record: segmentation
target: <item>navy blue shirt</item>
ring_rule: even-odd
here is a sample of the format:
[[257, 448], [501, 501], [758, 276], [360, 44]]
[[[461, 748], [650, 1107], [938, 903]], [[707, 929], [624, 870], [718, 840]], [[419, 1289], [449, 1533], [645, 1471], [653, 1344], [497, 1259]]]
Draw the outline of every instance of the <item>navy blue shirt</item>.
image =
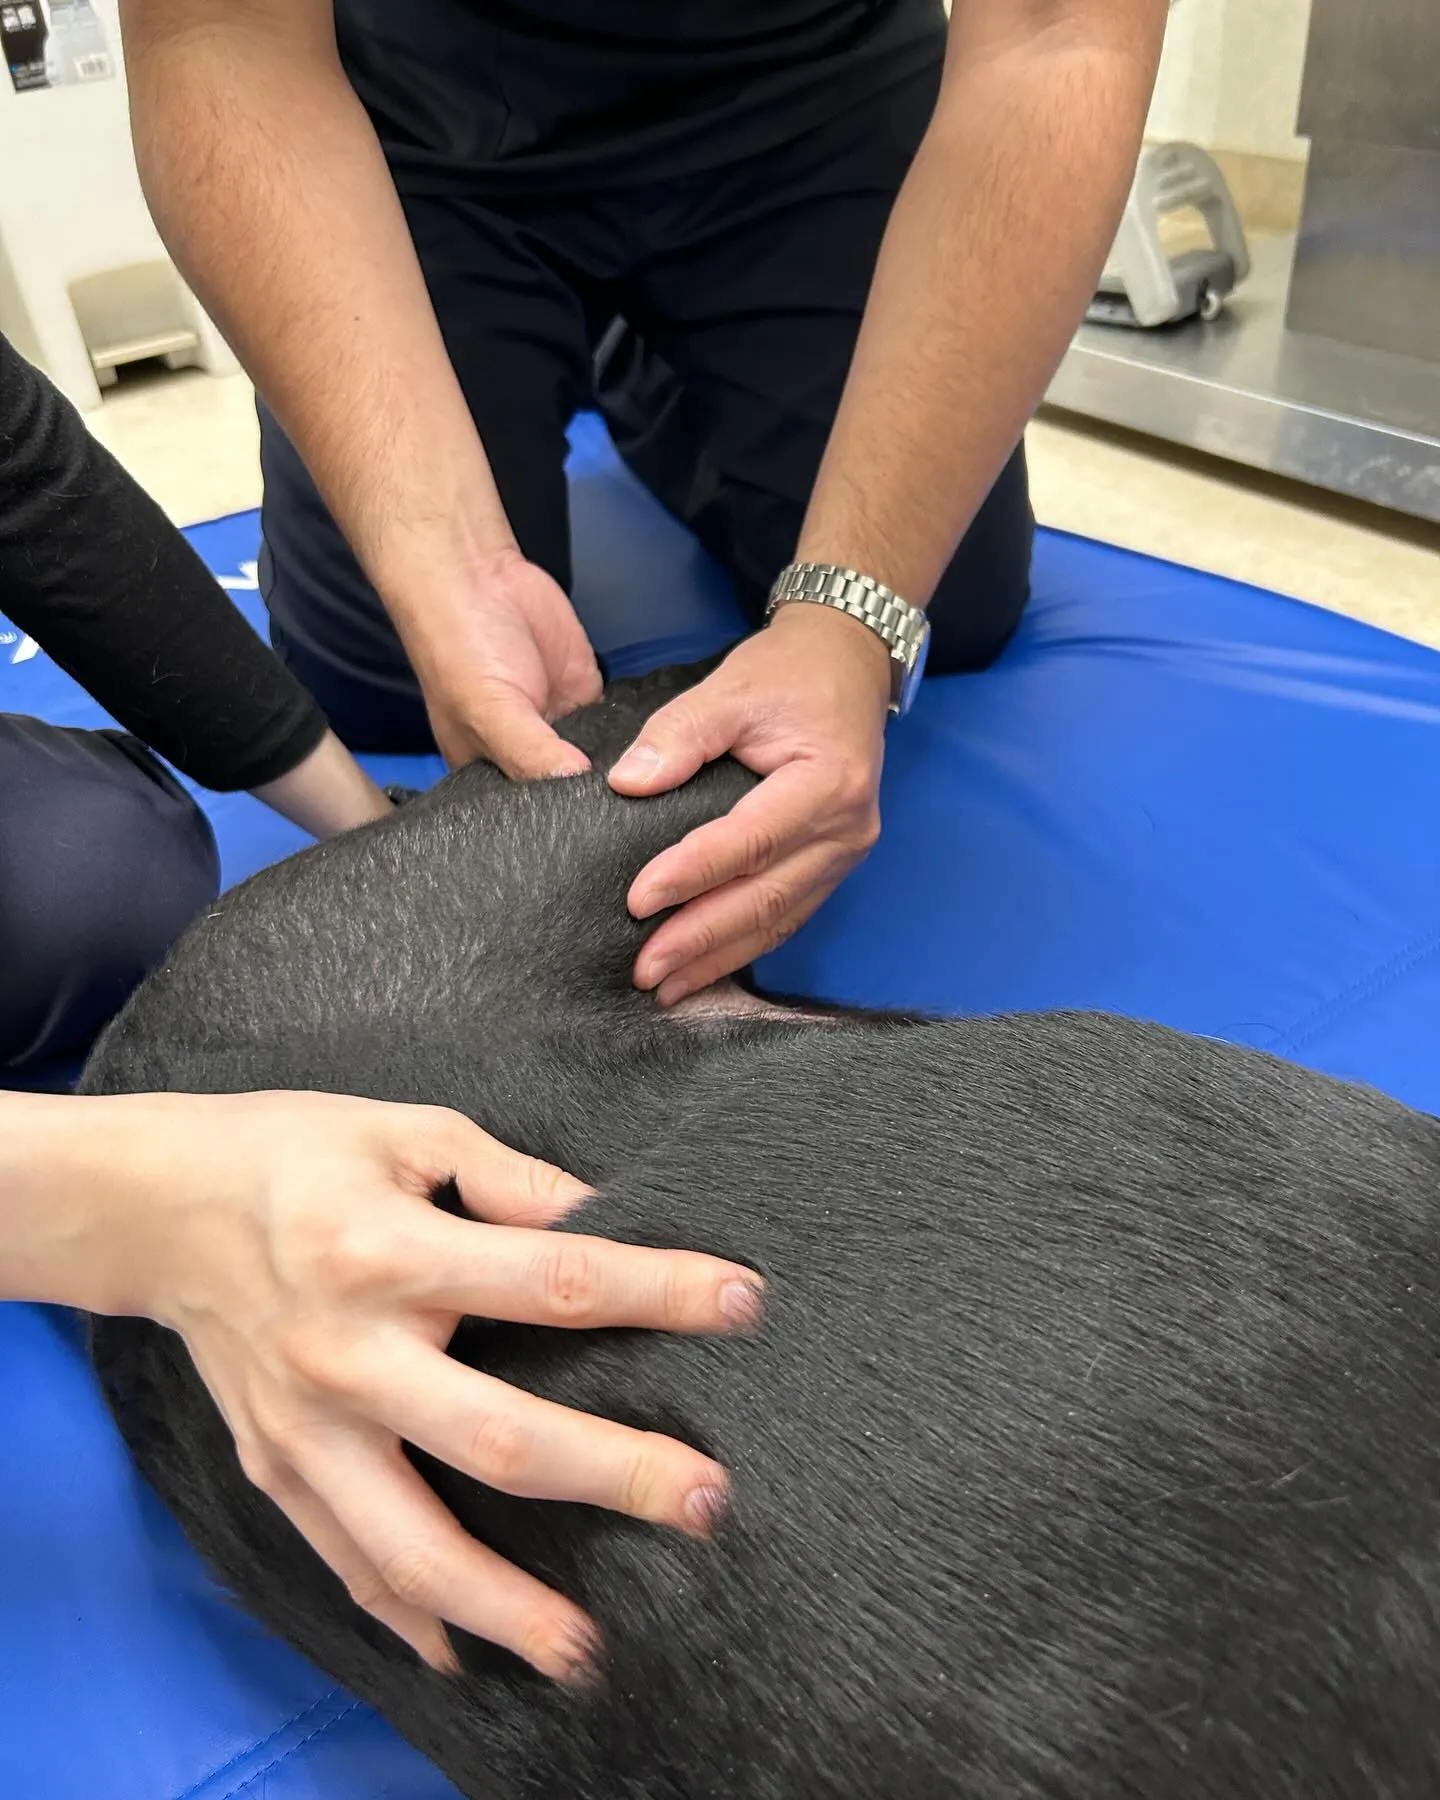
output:
[[777, 146], [836, 113], [847, 78], [863, 64], [866, 92], [904, 79], [942, 54], [946, 21], [941, 0], [403, 0], [335, 0], [337, 34], [344, 68], [375, 123], [401, 191], [436, 191], [462, 180], [467, 190], [493, 193], [562, 190], [572, 195], [624, 183], [659, 182], [720, 167]]

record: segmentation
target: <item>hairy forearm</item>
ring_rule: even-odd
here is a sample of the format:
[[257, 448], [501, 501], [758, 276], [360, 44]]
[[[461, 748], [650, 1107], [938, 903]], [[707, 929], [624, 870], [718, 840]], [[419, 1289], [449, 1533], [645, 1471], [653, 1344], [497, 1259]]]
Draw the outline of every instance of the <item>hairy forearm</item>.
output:
[[398, 200], [375, 135], [337, 60], [328, 5], [311, 0], [125, 0], [123, 11], [136, 151], [145, 192], [166, 245], [299, 449], [328, 504], [403, 630], [431, 593], [456, 587], [465, 571], [514, 546], [511, 533], [441, 337]]
[[926, 605], [959, 542], [1038, 405], [1099, 278], [1128, 191], [1158, 57], [1163, 8], [1150, 30], [1102, 47], [1064, 35], [971, 54], [955, 43], [941, 103], [896, 204], [881, 253], [847, 386], [802, 532], [799, 557], [860, 567], [917, 605]]

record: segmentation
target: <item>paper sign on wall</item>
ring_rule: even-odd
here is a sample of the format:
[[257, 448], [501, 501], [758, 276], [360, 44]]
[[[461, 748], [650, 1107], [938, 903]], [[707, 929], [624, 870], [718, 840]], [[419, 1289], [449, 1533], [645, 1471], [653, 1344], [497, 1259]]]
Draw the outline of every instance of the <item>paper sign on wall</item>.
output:
[[104, 25], [87, 0], [25, 0], [0, 0], [0, 42], [15, 90], [21, 93], [115, 78], [116, 68]]

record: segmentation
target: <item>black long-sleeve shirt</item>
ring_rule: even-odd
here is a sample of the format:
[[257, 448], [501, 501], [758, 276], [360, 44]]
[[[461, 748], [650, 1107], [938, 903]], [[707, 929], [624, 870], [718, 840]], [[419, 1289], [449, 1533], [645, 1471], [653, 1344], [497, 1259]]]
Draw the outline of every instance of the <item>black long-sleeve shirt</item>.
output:
[[327, 725], [318, 707], [251, 629], [181, 534], [115, 459], [94, 440], [75, 411], [50, 382], [0, 336], [0, 612], [34, 639], [124, 727], [200, 785], [222, 792], [256, 787], [290, 772], [319, 744]]

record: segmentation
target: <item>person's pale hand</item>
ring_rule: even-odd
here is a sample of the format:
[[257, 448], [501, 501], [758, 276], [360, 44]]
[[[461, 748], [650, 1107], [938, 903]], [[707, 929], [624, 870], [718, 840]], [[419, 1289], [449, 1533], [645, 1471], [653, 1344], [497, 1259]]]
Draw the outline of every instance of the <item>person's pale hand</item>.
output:
[[[147, 1313], [179, 1332], [233, 1432], [243, 1468], [342, 1578], [353, 1597], [437, 1667], [454, 1666], [442, 1620], [503, 1645], [555, 1679], [584, 1679], [597, 1640], [583, 1612], [467, 1535], [403, 1455], [402, 1439], [506, 1493], [591, 1504], [703, 1536], [724, 1509], [728, 1480], [714, 1462], [677, 1442], [564, 1409], [459, 1364], [444, 1353], [462, 1315], [561, 1327], [635, 1327], [694, 1333], [751, 1330], [759, 1320], [761, 1282], [750, 1271], [705, 1255], [644, 1249], [544, 1230], [589, 1192], [560, 1171], [512, 1152], [452, 1112], [306, 1093], [219, 1097], [155, 1096], [126, 1101], [138, 1200], [116, 1224], [121, 1254], [146, 1287], [123, 1308]], [[438, 1211], [428, 1196], [453, 1176], [472, 1221]]]
[[589, 767], [588, 758], [557, 735], [549, 722], [599, 698], [603, 684], [594, 653], [566, 594], [550, 576], [515, 552], [497, 558], [470, 576], [465, 600], [427, 614], [405, 635], [438, 747], [451, 768], [485, 757], [516, 780], [579, 773]]
[[637, 919], [679, 906], [649, 939], [636, 962], [635, 981], [668, 1006], [771, 951], [805, 921], [873, 844], [880, 828], [878, 798], [890, 688], [889, 653], [868, 627], [830, 609], [799, 603], [782, 608], [768, 627], [741, 643], [712, 675], [654, 714], [609, 776], [617, 791], [638, 796], [666, 792], [727, 751], [765, 779], [725, 817], [700, 827], [646, 865], [629, 889], [628, 906]]

